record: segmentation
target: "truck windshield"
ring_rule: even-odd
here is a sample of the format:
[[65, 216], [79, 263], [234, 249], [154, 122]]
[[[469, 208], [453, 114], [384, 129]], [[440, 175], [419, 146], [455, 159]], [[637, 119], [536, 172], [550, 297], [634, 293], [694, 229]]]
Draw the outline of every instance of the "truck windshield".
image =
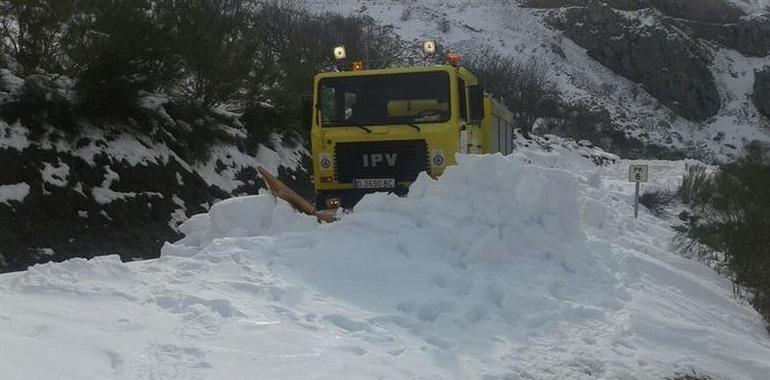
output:
[[347, 77], [325, 78], [319, 81], [319, 104], [321, 115], [322, 127], [338, 126], [397, 124], [446, 122], [450, 118], [449, 93], [449, 76], [446, 71], [416, 73], [377, 75], [367, 75]]

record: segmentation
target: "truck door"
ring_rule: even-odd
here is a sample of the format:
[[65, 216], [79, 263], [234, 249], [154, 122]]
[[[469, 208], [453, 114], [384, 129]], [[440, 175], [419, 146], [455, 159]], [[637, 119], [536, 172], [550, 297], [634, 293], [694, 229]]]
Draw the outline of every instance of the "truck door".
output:
[[466, 82], [458, 77], [458, 86], [460, 114], [460, 153], [482, 153], [482, 139], [481, 118], [476, 119], [472, 118], [474, 109], [471, 104], [471, 91], [478, 86], [466, 86]]
[[483, 153], [483, 139], [482, 124], [485, 113], [484, 106], [484, 91], [482, 86], [478, 85], [474, 85], [466, 87], [468, 102], [468, 115], [470, 135], [469, 143], [472, 145], [469, 148], [469, 153]]

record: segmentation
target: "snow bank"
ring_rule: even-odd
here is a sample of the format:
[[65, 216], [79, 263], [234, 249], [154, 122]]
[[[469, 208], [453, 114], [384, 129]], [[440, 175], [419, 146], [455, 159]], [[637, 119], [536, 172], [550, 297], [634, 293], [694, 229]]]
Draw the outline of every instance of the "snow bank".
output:
[[[339, 378], [544, 379], [660, 379], [691, 368], [715, 378], [760, 379], [769, 372], [770, 343], [758, 314], [733, 298], [729, 282], [705, 266], [672, 253], [670, 223], [642, 211], [639, 219], [633, 219], [632, 188], [627, 179], [628, 160], [598, 168], [579, 152], [556, 148], [546, 153], [524, 149], [515, 155], [463, 156], [437, 180], [421, 175], [406, 198], [383, 194], [368, 195], [337, 223], [320, 224], [266, 195], [230, 199], [214, 205], [208, 214], [195, 215], [179, 228], [187, 237], [163, 248], [161, 259], [128, 264], [109, 258], [37, 266], [27, 272], [0, 276], [0, 340], [0, 367], [11, 368], [10, 377], [124, 378], [333, 379]], [[685, 162], [650, 161], [652, 186], [665, 186], [678, 182]]]
[[236, 197], [219, 202], [213, 205], [208, 213], [195, 215], [179, 226], [179, 231], [185, 234], [185, 238], [173, 245], [167, 243], [162, 250], [162, 255], [185, 255], [191, 251], [183, 247], [192, 247], [194, 252], [210, 243], [214, 238], [231, 237], [267, 236], [289, 231], [298, 232], [307, 231], [316, 227], [318, 223], [315, 217], [297, 213], [289, 204], [268, 194], [262, 194], [254, 196]]

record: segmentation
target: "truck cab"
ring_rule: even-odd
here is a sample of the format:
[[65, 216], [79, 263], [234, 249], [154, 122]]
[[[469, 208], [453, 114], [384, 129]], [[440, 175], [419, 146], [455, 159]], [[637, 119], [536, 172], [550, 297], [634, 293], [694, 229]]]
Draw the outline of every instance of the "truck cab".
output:
[[447, 166], [455, 164], [455, 153], [480, 153], [500, 151], [500, 128], [510, 127], [510, 113], [483, 91], [476, 78], [467, 69], [450, 64], [429, 66], [333, 72], [317, 74], [314, 80], [313, 98], [308, 113], [311, 130], [311, 151], [313, 160], [313, 181], [316, 194], [315, 205], [317, 209], [352, 208], [365, 194], [373, 192], [392, 192], [402, 196], [421, 171], [435, 177], [441, 175]]

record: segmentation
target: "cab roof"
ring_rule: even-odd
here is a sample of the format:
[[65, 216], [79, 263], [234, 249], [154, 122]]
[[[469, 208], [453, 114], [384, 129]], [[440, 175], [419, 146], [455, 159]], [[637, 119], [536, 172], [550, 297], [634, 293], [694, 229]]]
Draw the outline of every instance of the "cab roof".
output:
[[361, 70], [357, 71], [349, 70], [351, 71], [327, 72], [320, 73], [315, 76], [316, 83], [319, 79], [328, 78], [351, 77], [374, 75], [384, 75], [401, 74], [442, 71], [449, 72], [456, 71], [460, 72], [462, 76], [471, 79], [472, 82], [476, 82], [476, 77], [471, 74], [468, 70], [462, 67], [457, 67], [449, 65], [432, 65], [430, 66], [414, 66], [374, 69]]

